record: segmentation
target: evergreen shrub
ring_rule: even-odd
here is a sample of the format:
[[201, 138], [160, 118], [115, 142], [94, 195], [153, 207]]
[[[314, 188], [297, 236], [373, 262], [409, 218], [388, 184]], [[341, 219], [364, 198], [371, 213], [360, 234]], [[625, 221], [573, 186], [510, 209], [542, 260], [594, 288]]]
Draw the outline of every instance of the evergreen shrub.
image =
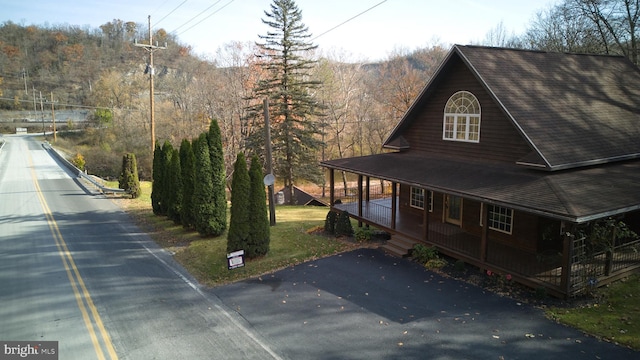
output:
[[350, 219], [348, 211], [343, 211], [338, 214], [337, 220], [335, 226], [335, 237], [344, 236], [349, 236], [347, 237], [353, 236], [354, 232]]

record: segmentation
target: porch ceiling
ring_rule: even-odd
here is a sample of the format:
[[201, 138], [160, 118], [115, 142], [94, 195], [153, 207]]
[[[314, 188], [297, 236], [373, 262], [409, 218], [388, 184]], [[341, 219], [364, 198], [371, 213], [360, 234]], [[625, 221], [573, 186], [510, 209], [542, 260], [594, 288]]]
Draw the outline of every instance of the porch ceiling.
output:
[[401, 153], [397, 152], [333, 160], [321, 162], [324, 167], [421, 187], [440, 192], [447, 193], [573, 222], [580, 223], [607, 216], [611, 216], [640, 208], [640, 161], [631, 161], [549, 173], [530, 169], [517, 165], [501, 164], [476, 160], [470, 162], [437, 154], [411, 153]]

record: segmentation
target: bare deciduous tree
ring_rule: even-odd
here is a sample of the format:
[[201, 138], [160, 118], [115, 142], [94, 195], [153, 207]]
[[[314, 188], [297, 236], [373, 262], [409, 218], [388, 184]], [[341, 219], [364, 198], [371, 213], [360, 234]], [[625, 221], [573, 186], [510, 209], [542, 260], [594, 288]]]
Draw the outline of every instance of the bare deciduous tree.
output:
[[640, 35], [640, 1], [636, 0], [566, 0], [538, 14], [536, 19], [531, 25], [524, 36], [525, 45], [531, 48], [551, 51], [614, 54], [624, 55], [635, 64], [639, 63], [638, 39]]

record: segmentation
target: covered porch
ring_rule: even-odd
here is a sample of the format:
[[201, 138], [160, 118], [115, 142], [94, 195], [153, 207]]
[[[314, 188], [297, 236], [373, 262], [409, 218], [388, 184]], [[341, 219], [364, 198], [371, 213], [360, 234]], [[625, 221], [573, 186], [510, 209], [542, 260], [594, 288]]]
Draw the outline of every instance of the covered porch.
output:
[[535, 289], [544, 288], [550, 294], [560, 297], [572, 296], [597, 283], [603, 284], [621, 276], [633, 267], [640, 268], [640, 241], [631, 242], [617, 246], [608, 254], [603, 253], [588, 259], [581, 255], [584, 251], [584, 239], [558, 235], [556, 248], [541, 248], [526, 250], [516, 247], [493, 235], [487, 228], [487, 210], [483, 211], [481, 220], [484, 225], [480, 234], [470, 232], [457, 225], [448, 223], [440, 216], [436, 216], [427, 210], [418, 214], [404, 209], [401, 205], [398, 190], [400, 183], [389, 181], [383, 190], [379, 185], [372, 185], [371, 178], [359, 174], [357, 184], [354, 188], [338, 191], [332, 186], [330, 192], [332, 208], [339, 211], [346, 211], [362, 225], [371, 225], [391, 234], [390, 243], [397, 241], [404, 243], [408, 250], [418, 243], [435, 246], [441, 253], [463, 261], [469, 264], [504, 275], [510, 274], [512, 279]]
[[[562, 269], [562, 253], [532, 254], [507, 246], [488, 237], [484, 252], [485, 258], [482, 262], [483, 248], [482, 237], [466, 232], [458, 226], [442, 222], [438, 219], [428, 219], [426, 229], [422, 218], [413, 214], [399, 211], [393, 216], [393, 202], [391, 197], [387, 198], [363, 201], [361, 208], [357, 201], [340, 201], [332, 207], [338, 210], [346, 211], [355, 219], [364, 224], [375, 226], [391, 234], [392, 239], [400, 237], [402, 241], [415, 244], [420, 243], [436, 246], [441, 253], [464, 261], [484, 269], [488, 269], [532, 281], [539, 285], [543, 283], [547, 286], [552, 286], [560, 292]], [[399, 198], [395, 198], [396, 209]]]

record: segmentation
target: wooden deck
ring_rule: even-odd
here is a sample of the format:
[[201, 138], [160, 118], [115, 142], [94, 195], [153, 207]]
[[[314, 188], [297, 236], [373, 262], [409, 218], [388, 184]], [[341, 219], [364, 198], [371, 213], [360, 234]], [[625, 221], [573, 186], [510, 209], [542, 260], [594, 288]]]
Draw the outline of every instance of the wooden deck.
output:
[[422, 218], [414, 214], [397, 211], [395, 229], [391, 224], [391, 198], [363, 202], [362, 212], [359, 217], [357, 203], [350, 203], [336, 204], [335, 208], [344, 211], [348, 211], [353, 218], [380, 228], [394, 235], [413, 240], [415, 243], [422, 242], [438, 247], [442, 253], [481, 267], [491, 267], [495, 269], [503, 269], [510, 274], [532, 279], [551, 285], [559, 287], [561, 279], [561, 257], [557, 254], [543, 258], [537, 254], [524, 251], [490, 239], [487, 245], [487, 256], [484, 263], [480, 261], [481, 245], [481, 237], [464, 231], [461, 227], [443, 222], [439, 219], [430, 221], [428, 225], [428, 231], [425, 239]]
[[337, 204], [333, 207], [343, 211], [348, 211], [351, 216], [357, 220], [379, 227], [393, 235], [396, 234], [415, 240], [417, 242], [425, 242], [432, 243], [476, 259], [480, 257], [480, 238], [464, 231], [458, 226], [438, 221], [429, 221], [427, 238], [425, 240], [423, 221], [421, 217], [411, 213], [397, 212], [395, 227], [392, 227], [391, 220], [391, 198], [386, 198], [363, 202], [361, 215], [359, 215], [357, 203], [353, 202], [349, 203]]

